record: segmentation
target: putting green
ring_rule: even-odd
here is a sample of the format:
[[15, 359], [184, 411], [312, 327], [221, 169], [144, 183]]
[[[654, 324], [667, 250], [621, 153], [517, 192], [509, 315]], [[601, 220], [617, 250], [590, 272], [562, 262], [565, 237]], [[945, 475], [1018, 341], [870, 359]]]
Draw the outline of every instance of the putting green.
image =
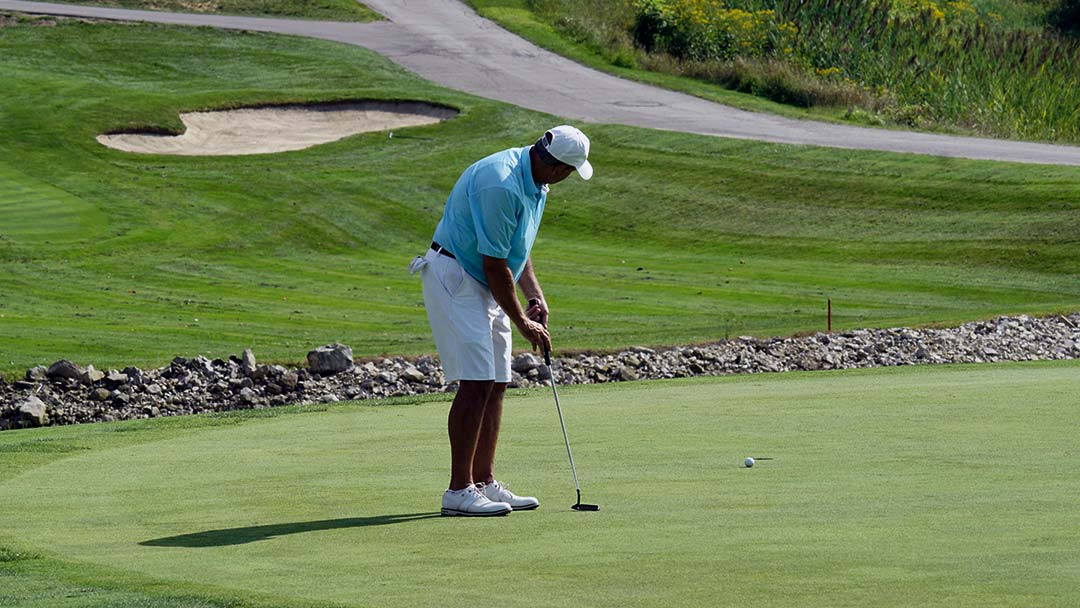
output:
[[[778, 375], [565, 388], [561, 394], [586, 501], [600, 503], [601, 513], [572, 512], [573, 486], [550, 393], [538, 390], [508, 398], [499, 464], [500, 476], [542, 499], [540, 511], [476, 520], [436, 517], [437, 498], [446, 480], [445, 402], [383, 407], [348, 405], [317, 412], [223, 419], [212, 427], [163, 433], [162, 438], [131, 445], [131, 435], [155, 433], [170, 420], [66, 429], [67, 437], [114, 435], [125, 446], [76, 452], [0, 484], [0, 543], [19, 543], [51, 556], [148, 578], [186, 593], [351, 606], [471, 605], [500, 598], [530, 606], [1075, 605], [1080, 598], [1080, 535], [1074, 503], [1080, 488], [1075, 407], [1080, 388], [1080, 365], [1074, 362]], [[56, 429], [0, 435], [0, 441], [44, 442]], [[740, 465], [747, 455], [771, 458], [748, 470]]]

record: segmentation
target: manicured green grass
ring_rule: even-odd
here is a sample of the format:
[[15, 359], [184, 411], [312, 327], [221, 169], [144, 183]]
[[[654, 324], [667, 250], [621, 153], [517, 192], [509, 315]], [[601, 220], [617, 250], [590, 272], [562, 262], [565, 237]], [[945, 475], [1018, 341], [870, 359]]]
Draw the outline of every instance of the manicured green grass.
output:
[[[344, 340], [359, 355], [432, 353], [419, 282], [404, 271], [409, 258], [425, 250], [449, 189], [466, 165], [494, 151], [527, 143], [561, 120], [436, 87], [359, 48], [292, 37], [154, 26], [62, 22], [56, 27], [0, 27], [0, 77], [8, 91], [0, 100], [0, 370], [13, 372], [65, 358], [98, 366], [161, 365], [177, 355], [226, 356], [251, 346], [262, 361], [297, 362], [318, 344]], [[592, 138], [596, 177], [586, 184], [574, 177], [554, 187], [534, 254], [550, 302], [557, 350], [703, 342], [742, 334], [781, 335], [824, 328], [826, 298], [834, 300], [835, 328], [957, 322], [1001, 314], [1076, 310], [1080, 301], [1080, 170], [768, 144], [610, 126], [582, 125]], [[392, 140], [376, 132], [293, 153], [236, 157], [176, 157], [129, 154], [105, 148], [93, 139], [99, 133], [135, 127], [180, 129], [179, 111], [256, 104], [359, 98], [418, 99], [460, 107], [460, 116], [436, 126], [399, 131]]]
[[65, 3], [110, 7], [178, 12], [211, 13], [259, 16], [283, 18], [298, 18], [331, 21], [365, 22], [378, 20], [382, 17], [356, 0], [60, 0]]
[[[111, 606], [105, 598], [124, 597], [133, 605], [303, 605], [358, 606], [475, 605], [479, 589], [502, 590], [526, 605], [663, 606], [1070, 606], [1080, 601], [1080, 542], [1073, 499], [1080, 490], [1075, 434], [1075, 396], [1080, 390], [1080, 364], [1071, 362], [873, 370], [568, 387], [560, 392], [586, 500], [602, 505], [599, 513], [572, 512], [573, 488], [550, 393], [536, 389], [509, 397], [498, 467], [500, 476], [542, 500], [541, 510], [488, 521], [436, 518], [438, 496], [446, 481], [445, 399], [391, 407], [346, 405], [0, 433], [0, 451], [15, 464], [0, 471], [0, 544], [6, 553], [30, 552], [29, 559], [0, 560], [0, 604], [51, 606], [38, 578], [49, 573], [57, 589], [82, 589], [82, 606]], [[745, 456], [768, 457], [751, 470], [740, 466]]]
[[0, 215], [4, 220], [3, 234], [6, 239], [23, 242], [46, 241], [50, 243], [78, 241], [102, 231], [107, 223], [107, 217], [101, 210], [84, 200], [61, 189], [30, 177], [6, 165], [0, 164]]

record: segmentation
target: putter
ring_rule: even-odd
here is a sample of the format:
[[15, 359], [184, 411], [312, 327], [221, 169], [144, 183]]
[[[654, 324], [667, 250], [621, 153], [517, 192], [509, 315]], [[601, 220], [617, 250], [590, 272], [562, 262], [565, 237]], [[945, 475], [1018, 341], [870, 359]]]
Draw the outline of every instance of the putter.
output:
[[571, 509], [579, 511], [600, 511], [599, 505], [581, 503], [581, 491], [572, 454], [569, 443], [565, 424], [561, 409], [555, 380], [553, 370], [551, 366], [550, 351], [545, 349], [544, 354], [545, 362], [548, 368], [558, 414], [574, 479], [577, 496], [577, 503], [571, 506]]

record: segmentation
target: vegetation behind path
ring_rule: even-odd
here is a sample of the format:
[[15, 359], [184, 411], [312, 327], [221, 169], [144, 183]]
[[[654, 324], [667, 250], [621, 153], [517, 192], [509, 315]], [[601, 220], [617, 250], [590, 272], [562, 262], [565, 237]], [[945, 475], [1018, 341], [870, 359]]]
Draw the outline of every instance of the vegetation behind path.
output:
[[[1080, 41], [1063, 29], [1046, 29], [1053, 13], [1042, 4], [1009, 1], [935, 2], [928, 0], [862, 0], [855, 2], [772, 0], [599, 0], [587, 3], [566, 0], [468, 0], [482, 14], [541, 45], [600, 69], [749, 109], [882, 126], [923, 129], [1021, 139], [1080, 143]], [[758, 99], [739, 97], [738, 91]]]

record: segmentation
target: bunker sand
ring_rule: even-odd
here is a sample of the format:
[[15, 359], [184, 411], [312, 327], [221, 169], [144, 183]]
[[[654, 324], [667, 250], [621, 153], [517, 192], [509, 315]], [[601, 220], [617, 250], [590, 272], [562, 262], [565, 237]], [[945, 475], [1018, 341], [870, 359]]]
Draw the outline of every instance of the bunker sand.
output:
[[167, 155], [208, 156], [264, 154], [304, 149], [357, 134], [438, 123], [456, 115], [457, 111], [451, 108], [418, 102], [361, 101], [357, 102], [308, 105], [290, 105], [182, 113], [180, 117], [187, 129], [180, 135], [141, 132], [102, 134], [96, 140], [108, 147], [129, 152]]

